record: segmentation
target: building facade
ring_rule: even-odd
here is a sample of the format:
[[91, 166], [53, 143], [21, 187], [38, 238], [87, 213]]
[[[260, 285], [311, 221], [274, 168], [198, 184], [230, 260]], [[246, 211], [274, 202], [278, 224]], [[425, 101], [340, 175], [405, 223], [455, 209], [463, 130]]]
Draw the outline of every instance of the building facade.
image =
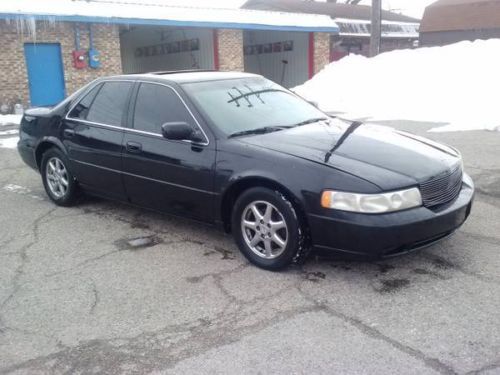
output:
[[[371, 25], [371, 7], [366, 5], [358, 5], [329, 2], [294, 0], [248, 0], [242, 7], [246, 9], [266, 10], [270, 11], [291, 12], [306, 14], [319, 14], [331, 17], [339, 27], [339, 33], [331, 34], [330, 43], [331, 61], [335, 61], [349, 54], [369, 55], [369, 49]], [[419, 20], [414, 18], [383, 10], [382, 15], [382, 28], [381, 51], [385, 52], [400, 49], [414, 48], [418, 45], [419, 31]]]
[[420, 44], [424, 46], [440, 46], [466, 40], [500, 38], [500, 0], [472, 0], [468, 1], [458, 0], [440, 0], [428, 6], [425, 10], [420, 30]]
[[[23, 11], [23, 0], [0, 4], [0, 58], [0, 104], [11, 109], [17, 102], [26, 107], [52, 105], [93, 79], [103, 76], [154, 71], [197, 69], [246, 71], [261, 74], [288, 87], [303, 83], [329, 62], [329, 35], [338, 32], [338, 27], [331, 19], [319, 17], [301, 18], [286, 16], [273, 12], [261, 12], [240, 10], [186, 9], [137, 4], [117, 4], [117, 8], [108, 10], [112, 16], [102, 15], [102, 9], [91, 1], [67, 0], [67, 8], [33, 10], [31, 2], [25, 2], [32, 7]], [[186, 11], [193, 15], [192, 19], [186, 20]], [[134, 13], [142, 14], [143, 18], [133, 18]]]
[[[27, 49], [31, 47], [36, 55], [38, 49], [48, 46], [55, 47], [54, 52], [60, 55], [60, 66], [55, 67], [55, 74], [59, 73], [62, 84], [52, 89], [60, 91], [55, 95], [62, 98], [73, 92], [86, 83], [101, 76], [120, 74], [122, 70], [120, 51], [119, 31], [117, 25], [105, 25], [101, 24], [93, 25], [95, 49], [107, 52], [101, 56], [101, 66], [97, 69], [92, 69], [88, 65], [80, 69], [75, 68], [72, 54], [75, 49], [74, 38], [75, 25], [68, 22], [60, 22], [49, 24], [37, 21], [34, 29], [36, 33], [22, 27], [19, 23], [6, 20], [0, 20], [0, 80], [0, 102], [11, 106], [16, 103], [20, 103], [26, 106], [30, 104], [30, 86], [37, 85], [37, 77], [32, 76], [30, 80], [29, 74], [36, 75], [36, 71], [28, 70], [28, 64], [40, 64], [40, 71], [48, 70], [47, 64], [54, 64], [52, 60], [44, 59], [40, 61], [27, 55]], [[88, 34], [86, 25], [78, 25], [82, 46], [88, 45]], [[47, 85], [44, 79], [39, 81], [39, 85]], [[45, 77], [49, 80], [54, 79], [55, 75]], [[34, 104], [45, 104], [42, 98], [42, 102]], [[50, 86], [45, 90], [51, 90]]]

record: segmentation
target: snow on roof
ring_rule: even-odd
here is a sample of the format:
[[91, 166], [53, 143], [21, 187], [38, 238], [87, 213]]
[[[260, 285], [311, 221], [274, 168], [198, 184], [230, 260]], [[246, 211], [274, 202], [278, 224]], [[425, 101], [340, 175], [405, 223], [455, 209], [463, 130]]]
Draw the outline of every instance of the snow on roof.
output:
[[204, 8], [194, 7], [183, 7], [164, 5], [156, 2], [152, 3], [141, 2], [100, 0], [52, 0], [48, 1], [32, 0], [1, 0], [0, 5], [0, 18], [31, 19], [47, 19], [57, 21], [90, 22], [99, 23], [132, 24], [197, 27], [246, 29], [337, 33], [339, 28], [330, 17], [322, 15], [310, 15], [270, 11], [239, 9]]
[[[419, 23], [388, 21], [382, 21], [381, 34], [383, 38], [408, 38], [419, 39]], [[334, 20], [337, 24], [339, 28], [339, 32], [340, 36], [370, 37], [371, 21], [353, 19], [335, 18]]]
[[[247, 0], [242, 6], [242, 8], [249, 9], [253, 9], [274, 10], [301, 13], [323, 14], [335, 18], [359, 19], [366, 20], [371, 20], [371, 5], [349, 4], [332, 1], [327, 2], [323, 1], [287, 0]], [[382, 10], [382, 20], [401, 22], [419, 22], [419, 19], [407, 16], [394, 12]], [[469, 0], [461, 0], [464, 1], [471, 1]]]

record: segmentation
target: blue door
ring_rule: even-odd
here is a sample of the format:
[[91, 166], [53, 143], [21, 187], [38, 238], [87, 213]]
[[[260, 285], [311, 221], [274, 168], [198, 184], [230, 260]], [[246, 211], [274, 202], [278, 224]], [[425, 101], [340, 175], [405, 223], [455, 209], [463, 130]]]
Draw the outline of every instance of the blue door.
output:
[[65, 88], [60, 44], [30, 43], [26, 43], [24, 46], [28, 77], [31, 106], [48, 106], [56, 104], [65, 98]]

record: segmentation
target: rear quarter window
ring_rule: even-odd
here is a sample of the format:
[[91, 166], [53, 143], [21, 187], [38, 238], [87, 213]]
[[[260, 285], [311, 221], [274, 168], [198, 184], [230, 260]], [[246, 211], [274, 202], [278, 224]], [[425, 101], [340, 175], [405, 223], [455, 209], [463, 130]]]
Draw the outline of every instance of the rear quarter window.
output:
[[89, 109], [94, 99], [102, 86], [102, 84], [98, 84], [85, 95], [73, 108], [69, 114], [68, 117], [77, 119], [81, 119], [85, 120], [87, 117]]

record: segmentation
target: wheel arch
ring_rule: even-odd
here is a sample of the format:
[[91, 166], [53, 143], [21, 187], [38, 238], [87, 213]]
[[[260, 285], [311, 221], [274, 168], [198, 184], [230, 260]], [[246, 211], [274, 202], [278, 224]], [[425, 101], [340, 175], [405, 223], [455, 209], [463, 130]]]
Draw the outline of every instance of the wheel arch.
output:
[[247, 190], [254, 187], [264, 187], [278, 191], [285, 196], [286, 199], [289, 200], [296, 212], [302, 225], [308, 226], [306, 215], [303, 205], [293, 192], [282, 184], [268, 177], [256, 176], [249, 176], [235, 180], [231, 185], [227, 187], [222, 196], [220, 207], [220, 215], [225, 231], [229, 233], [231, 230], [231, 215], [234, 204], [240, 195]]
[[37, 145], [35, 151], [35, 160], [38, 170], [41, 170], [41, 165], [43, 154], [49, 149], [54, 147], [60, 149], [63, 153], [67, 155], [67, 151], [62, 142], [58, 139], [54, 137], [43, 137]]

